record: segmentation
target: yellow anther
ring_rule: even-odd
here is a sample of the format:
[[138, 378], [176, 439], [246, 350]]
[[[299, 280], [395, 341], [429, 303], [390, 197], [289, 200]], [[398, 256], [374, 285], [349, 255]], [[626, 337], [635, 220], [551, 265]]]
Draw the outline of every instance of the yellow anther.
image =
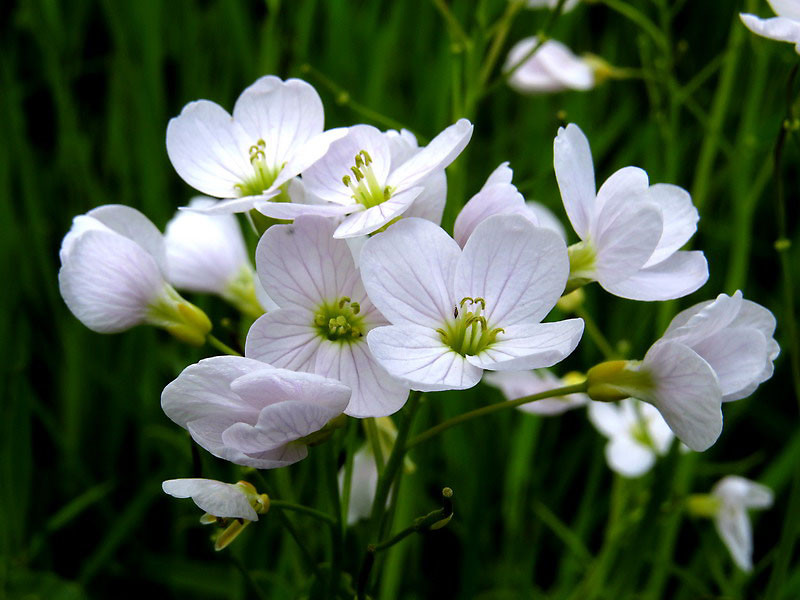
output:
[[342, 297], [339, 301], [338, 306], [340, 307], [338, 308], [343, 308], [345, 304], [350, 302], [352, 300], [348, 297]]
[[360, 311], [360, 304], [357, 302], [351, 302], [350, 306], [354, 314], [358, 314]]
[[363, 158], [362, 158], [360, 153], [354, 157], [355, 167], [360, 168], [365, 165], [364, 164]]
[[371, 157], [366, 150], [361, 150], [360, 154], [361, 154], [363, 158], [364, 164], [369, 165], [370, 165], [372, 161]]
[[351, 170], [356, 178], [356, 181], [360, 182], [365, 177], [357, 167], [351, 167]]
[[342, 180], [344, 185], [349, 188], [350, 186], [351, 180], [350, 176], [346, 175], [342, 177]]

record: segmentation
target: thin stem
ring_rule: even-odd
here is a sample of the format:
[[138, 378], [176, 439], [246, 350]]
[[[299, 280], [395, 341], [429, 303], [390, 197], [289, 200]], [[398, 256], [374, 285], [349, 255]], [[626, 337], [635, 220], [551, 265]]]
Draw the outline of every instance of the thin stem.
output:
[[414, 520], [410, 526], [402, 530], [390, 538], [379, 543], [370, 546], [368, 551], [377, 552], [386, 550], [408, 536], [414, 533], [427, 531], [441, 522], [449, 519], [453, 513], [452, 497], [454, 492], [449, 488], [442, 489], [442, 507]]
[[444, 0], [432, 0], [432, 3], [447, 23], [453, 37], [457, 38], [459, 42], [463, 45], [465, 49], [471, 45], [471, 41], [460, 23]]
[[336, 520], [328, 514], [313, 508], [286, 501], [276, 500], [270, 499], [270, 508], [275, 508], [284, 511], [289, 511], [307, 515], [312, 517], [324, 523], [330, 527], [336, 527]]
[[232, 554], [231, 555], [231, 561], [242, 574], [259, 599], [262, 600], [267, 600], [267, 595], [258, 583], [254, 579], [252, 575], [239, 558]]
[[456, 416], [433, 427], [416, 436], [406, 444], [406, 450], [410, 449], [417, 445], [434, 437], [440, 433], [452, 427], [473, 419], [481, 417], [504, 410], [517, 407], [524, 404], [538, 400], [578, 393], [586, 393], [587, 386], [586, 381], [582, 383], [566, 386], [513, 400], [487, 406]]
[[574, 313], [584, 320], [586, 331], [601, 351], [606, 359], [610, 360], [618, 357], [617, 353], [612, 346], [589, 313], [582, 307], [578, 307]]
[[518, 0], [513, 2], [509, 2], [503, 16], [500, 18], [496, 32], [494, 36], [486, 58], [482, 66], [479, 77], [479, 89], [481, 89], [489, 78], [493, 70], [498, 58], [515, 16], [524, 5], [524, 2]]
[[375, 418], [368, 418], [363, 420], [366, 432], [374, 457], [379, 476], [382, 474], [384, 466], [384, 460], [383, 453], [380, 441], [379, 432], [376, 423]]
[[333, 506], [333, 511], [337, 516], [331, 528], [331, 534], [332, 554], [330, 580], [329, 597], [333, 598], [338, 594], [341, 565], [341, 559], [344, 553], [343, 542], [344, 536], [341, 503], [337, 474], [338, 470], [336, 462], [336, 445], [329, 443], [325, 453], [324, 474]]
[[605, 5], [612, 10], [632, 21], [641, 29], [650, 36], [657, 45], [663, 50], [668, 50], [668, 41], [656, 25], [641, 12], [634, 7], [618, 0], [597, 0], [597, 2]]
[[243, 355], [237, 351], [226, 344], [211, 334], [208, 334], [206, 338], [207, 343], [216, 349], [225, 354], [233, 356], [237, 356], [241, 357]]

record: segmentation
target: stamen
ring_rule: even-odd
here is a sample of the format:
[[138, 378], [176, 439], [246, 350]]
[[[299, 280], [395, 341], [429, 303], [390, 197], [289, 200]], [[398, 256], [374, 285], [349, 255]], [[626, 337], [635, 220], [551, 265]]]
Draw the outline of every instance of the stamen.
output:
[[352, 342], [364, 336], [364, 328], [363, 317], [359, 316], [361, 308], [359, 302], [353, 302], [350, 298], [345, 296], [332, 303], [328, 302], [321, 304], [314, 316], [313, 324], [321, 336], [331, 341]]
[[351, 190], [353, 199], [368, 208], [374, 207], [392, 197], [393, 189], [389, 186], [382, 186], [378, 181], [376, 176], [371, 167], [372, 159], [369, 153], [365, 150], [361, 150], [353, 157], [354, 165], [349, 168], [355, 179], [355, 184], [349, 175], [345, 175], [342, 179], [343, 184]]
[[[491, 328], [486, 317], [482, 313], [486, 308], [486, 301], [482, 298], [463, 297], [453, 310], [453, 321], [446, 324], [445, 328], [439, 328], [435, 330], [440, 336], [443, 342], [455, 351], [463, 356], [468, 355], [476, 355], [488, 348], [495, 340], [498, 334], [505, 333], [504, 328]], [[471, 306], [467, 311], [466, 306]], [[463, 308], [461, 313], [459, 307]]]

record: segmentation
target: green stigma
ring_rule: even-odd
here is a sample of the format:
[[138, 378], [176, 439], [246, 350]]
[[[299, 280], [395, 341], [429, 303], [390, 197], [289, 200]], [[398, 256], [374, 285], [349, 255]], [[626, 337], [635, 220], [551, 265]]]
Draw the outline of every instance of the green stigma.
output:
[[358, 302], [354, 302], [348, 297], [343, 297], [333, 303], [324, 303], [320, 305], [314, 316], [314, 325], [322, 337], [331, 341], [346, 342], [352, 342], [363, 337], [366, 332], [362, 315], [359, 315], [361, 308]]
[[266, 144], [263, 139], [259, 139], [256, 144], [252, 145], [249, 150], [250, 162], [254, 172], [252, 176], [246, 179], [241, 183], [234, 185], [241, 197], [261, 194], [271, 186], [286, 163], [279, 166], [273, 167], [268, 166], [265, 159], [265, 152]]
[[462, 356], [478, 354], [490, 346], [495, 341], [498, 334], [505, 331], [501, 328], [490, 328], [485, 317], [482, 313], [486, 307], [486, 301], [482, 298], [464, 297], [454, 309], [453, 314], [453, 320], [448, 322], [445, 327], [436, 330], [440, 335], [442, 342]]
[[350, 168], [351, 174], [345, 175], [342, 179], [343, 184], [351, 190], [353, 199], [367, 208], [376, 206], [389, 199], [392, 194], [392, 189], [388, 186], [383, 187], [379, 184], [371, 166], [372, 159], [366, 150], [361, 150], [354, 158], [354, 166]]

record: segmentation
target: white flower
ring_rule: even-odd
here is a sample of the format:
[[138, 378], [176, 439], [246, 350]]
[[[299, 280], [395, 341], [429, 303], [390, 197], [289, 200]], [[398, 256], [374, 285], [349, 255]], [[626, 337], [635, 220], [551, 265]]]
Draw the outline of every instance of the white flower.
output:
[[713, 518], [718, 533], [731, 554], [734, 561], [741, 569], [748, 572], [752, 570], [752, 555], [753, 549], [752, 528], [747, 509], [765, 509], [771, 507], [773, 500], [772, 490], [765, 486], [739, 476], [728, 475], [715, 484], [710, 494], [698, 494], [690, 496], [688, 500], [688, 511], [697, 516]]
[[102, 333], [120, 332], [143, 323], [159, 326], [185, 341], [200, 345], [212, 327], [204, 313], [183, 299], [165, 280], [166, 262], [163, 237], [157, 228], [139, 211], [122, 205], [105, 205], [75, 218], [72, 227], [63, 240], [60, 252], [59, 288], [67, 306], [82, 323], [94, 331]]
[[324, 119], [322, 102], [312, 86], [299, 79], [282, 80], [274, 76], [264, 76], [243, 91], [234, 105], [233, 116], [214, 102], [199, 100], [186, 105], [179, 116], [169, 120], [166, 141], [168, 155], [178, 174], [195, 189], [214, 197], [228, 199], [207, 210], [211, 212], [246, 212], [285, 191], [288, 183], [324, 155], [332, 141], [345, 134], [346, 130], [332, 130], [323, 133]]
[[624, 298], [649, 301], [679, 298], [697, 290], [708, 278], [707, 262], [701, 251], [678, 251], [695, 233], [698, 215], [688, 193], [677, 186], [666, 184], [649, 185], [647, 173], [637, 167], [626, 167], [613, 174], [596, 193], [593, 166], [589, 143], [582, 131], [573, 123], [560, 129], [554, 143], [554, 162], [556, 175], [567, 214], [581, 242], [570, 247], [571, 286], [596, 281], [608, 292]]
[[763, 19], [751, 14], [740, 13], [740, 17], [745, 26], [757, 35], [779, 41], [789, 42], [795, 44], [795, 51], [800, 54], [800, 3], [795, 0], [768, 0], [773, 12], [778, 16], [771, 18]]
[[[594, 87], [596, 83], [593, 65], [590, 61], [577, 56], [565, 45], [553, 39], [545, 41], [530, 57], [526, 58], [539, 41], [536, 36], [523, 39], [513, 46], [507, 57], [504, 70], [513, 72], [508, 80], [509, 85], [517, 91], [523, 93], [549, 93], [570, 90], [586, 91]], [[520, 61], [525, 61], [517, 67]]]
[[556, 231], [562, 239], [566, 239], [563, 227], [557, 219], [547, 208], [540, 204], [532, 201], [526, 202], [515, 186], [511, 183], [513, 172], [506, 162], [502, 162], [489, 176], [480, 191], [476, 194], [464, 205], [456, 219], [454, 226], [454, 238], [462, 249], [477, 225], [493, 215], [500, 214], [510, 215], [515, 214], [523, 216], [535, 225]]
[[[256, 296], [255, 274], [250, 262], [243, 235], [236, 217], [230, 214], [208, 214], [180, 209], [166, 227], [165, 236], [168, 278], [175, 287], [192, 292], [209, 293], [219, 295], [244, 312], [255, 318], [264, 312]], [[204, 197], [195, 197], [189, 204], [189, 208], [202, 209], [216, 205], [217, 201]]]
[[349, 128], [346, 136], [331, 144], [328, 153], [318, 162], [302, 173], [303, 183], [307, 193], [327, 203], [327, 205], [280, 203], [259, 206], [260, 211], [273, 218], [292, 219], [301, 214], [317, 214], [325, 216], [347, 215], [334, 233], [335, 238], [349, 238], [362, 236], [374, 232], [409, 210], [429, 183], [429, 177], [445, 168], [459, 155], [469, 141], [473, 128], [468, 120], [463, 118], [443, 131], [424, 148], [415, 153], [398, 152], [398, 145], [391, 137], [368, 125], [358, 125]]
[[[482, 381], [499, 389], [507, 400], [514, 400], [561, 387], [570, 383], [564, 379], [560, 379], [545, 369], [530, 371], [503, 371], [487, 373]], [[588, 397], [584, 394], [577, 393], [568, 395], [544, 399], [523, 404], [516, 408], [522, 411], [543, 416], [554, 416], [584, 405], [588, 402]]]
[[477, 227], [463, 249], [439, 227], [423, 219], [403, 219], [365, 244], [361, 257], [362, 277], [371, 301], [393, 325], [373, 329], [367, 336], [373, 355], [393, 375], [407, 382], [412, 389], [427, 391], [468, 388], [477, 384], [484, 370], [525, 370], [553, 365], [572, 352], [582, 335], [583, 321], [579, 319], [550, 323], [539, 323], [553, 307], [564, 289], [568, 268], [564, 242], [553, 232], [539, 228], [518, 215], [494, 215]]
[[408, 388], [393, 378], [375, 361], [366, 340], [369, 330], [387, 323], [367, 296], [346, 241], [331, 238], [336, 225], [332, 220], [312, 215], [299, 216], [293, 225], [277, 225], [270, 228], [261, 239], [256, 252], [257, 271], [264, 288], [280, 308], [261, 317], [251, 328], [246, 341], [246, 355], [279, 367], [315, 373], [340, 380], [352, 388], [353, 393], [345, 414], [357, 417], [385, 416], [399, 410], [407, 400]]
[[654, 406], [628, 398], [616, 404], [601, 402], [591, 402], [588, 407], [589, 419], [599, 432], [609, 439], [605, 449], [606, 458], [610, 468], [624, 477], [639, 477], [651, 469], [657, 456], [666, 454], [674, 437], [672, 431]]
[[246, 481], [240, 481], [234, 485], [218, 481], [200, 478], [187, 478], [163, 481], [162, 488], [165, 493], [177, 498], [192, 498], [196, 505], [210, 515], [219, 518], [244, 519], [250, 521], [258, 521], [258, 513], [267, 512], [269, 505], [269, 499], [265, 494], [259, 495], [254, 487]]
[[295, 372], [277, 368], [249, 358], [229, 356], [220, 356], [203, 360], [188, 367], [164, 389], [161, 398], [162, 408], [169, 418], [188, 431], [196, 442], [215, 456], [241, 465], [264, 469], [286, 466], [307, 457], [307, 445], [325, 434], [322, 430], [330, 421], [340, 415], [349, 401], [350, 389], [339, 382], [312, 374]]
[[[532, 9], [547, 8], [553, 10], [558, 4], [559, 0], [527, 0], [526, 8]], [[566, 0], [561, 11], [564, 13], [570, 11], [576, 7], [581, 0]]]
[[692, 349], [712, 367], [719, 381], [723, 396], [722, 402], [737, 400], [751, 395], [760, 384], [771, 377], [774, 369], [773, 362], [781, 351], [773, 336], [776, 326], [775, 318], [770, 311], [756, 303], [743, 299], [741, 291], [737, 290], [731, 297], [721, 293], [715, 300], [703, 302], [681, 312], [673, 319], [662, 338], [680, 343]]
[[[365, 444], [354, 454], [353, 459], [347, 523], [351, 525], [360, 520], [370, 518], [372, 505], [375, 495], [379, 476], [375, 457], [369, 445]], [[340, 490], [343, 490], [344, 482], [344, 467], [341, 468], [338, 478]], [[387, 497], [387, 505], [391, 498]]]

